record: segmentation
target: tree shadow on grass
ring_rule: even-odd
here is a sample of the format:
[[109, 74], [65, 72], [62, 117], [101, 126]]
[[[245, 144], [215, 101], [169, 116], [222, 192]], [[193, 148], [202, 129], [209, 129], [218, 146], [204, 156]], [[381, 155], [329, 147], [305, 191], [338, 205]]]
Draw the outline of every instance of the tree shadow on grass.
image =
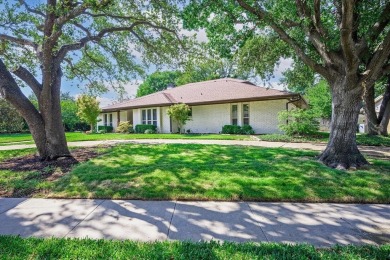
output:
[[[66, 157], [51, 161], [42, 161], [39, 156], [35, 154], [29, 154], [22, 156], [12, 157], [1, 161], [0, 168], [0, 174], [5, 175], [3, 177], [7, 183], [8, 188], [0, 188], [0, 196], [13, 197], [29, 197], [40, 192], [38, 186], [45, 182], [52, 182], [62, 177], [71, 171], [74, 166], [80, 163], [100, 155], [97, 149], [92, 147], [92, 148], [75, 149], [71, 151], [73, 157]], [[15, 177], [15, 173], [17, 173], [18, 177]]]
[[89, 196], [103, 198], [146, 199], [235, 200], [280, 201], [367, 202], [390, 202], [390, 176], [386, 172], [390, 172], [390, 164], [380, 161], [375, 163], [371, 169], [347, 172], [330, 169], [315, 161], [316, 152], [272, 148], [240, 147], [190, 144], [176, 145], [124, 145], [115, 147], [110, 153], [78, 166], [69, 174], [56, 183], [53, 193], [61, 196], [82, 197]]

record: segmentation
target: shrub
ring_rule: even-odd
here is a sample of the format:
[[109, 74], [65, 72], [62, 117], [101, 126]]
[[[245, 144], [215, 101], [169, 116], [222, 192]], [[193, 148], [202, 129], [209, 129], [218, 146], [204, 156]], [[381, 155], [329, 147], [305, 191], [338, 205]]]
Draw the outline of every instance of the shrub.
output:
[[242, 134], [242, 131], [241, 126], [235, 125], [224, 125], [222, 129], [222, 134]]
[[150, 129], [154, 132], [156, 132], [157, 128], [155, 125], [144, 124], [140, 124], [135, 126], [135, 132], [138, 133], [145, 133], [146, 130]]
[[113, 131], [113, 127], [111, 126], [98, 126], [98, 131], [101, 133], [111, 133]]
[[146, 129], [144, 133], [147, 134], [152, 134], [157, 133], [155, 131], [151, 129], [147, 129], [147, 131]]
[[279, 112], [279, 123], [280, 121], [279, 128], [286, 133], [285, 134], [290, 136], [297, 135], [309, 135], [315, 133], [319, 130], [319, 122], [317, 121], [315, 113], [309, 109], [307, 110], [297, 108], [289, 111], [283, 111]]
[[116, 132], [119, 133], [134, 133], [134, 131], [133, 126], [129, 123], [131, 122], [125, 121], [124, 122], [120, 122], [120, 123], [116, 129]]
[[254, 132], [253, 128], [249, 125], [245, 125], [243, 126], [242, 126], [241, 130], [242, 134], [250, 135], [254, 134]]
[[173, 119], [177, 122], [179, 130], [179, 134], [180, 133], [184, 130], [183, 127], [190, 118], [191, 109], [188, 105], [181, 103], [182, 104], [177, 104], [170, 106], [168, 110], [167, 109], [167, 114]]

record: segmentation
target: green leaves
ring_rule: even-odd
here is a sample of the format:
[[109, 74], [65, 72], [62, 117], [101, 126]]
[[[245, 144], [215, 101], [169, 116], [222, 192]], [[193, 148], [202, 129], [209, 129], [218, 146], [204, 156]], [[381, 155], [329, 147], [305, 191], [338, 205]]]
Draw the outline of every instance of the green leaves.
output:
[[188, 105], [181, 103], [182, 104], [177, 104], [173, 105], [168, 108], [167, 113], [170, 117], [178, 123], [179, 127], [179, 131], [182, 132], [183, 130], [182, 128], [190, 118], [191, 109]]
[[314, 86], [310, 88], [308, 88], [306, 92], [306, 96], [305, 96], [309, 102], [310, 108], [313, 112], [318, 118], [330, 119], [332, 114], [332, 97], [330, 92], [329, 85], [323, 80], [322, 80]]
[[[77, 115], [83, 120], [90, 124], [92, 128], [97, 122], [97, 118], [101, 111], [99, 107], [99, 103], [96, 98], [91, 96], [86, 95], [82, 95], [78, 97], [76, 101], [78, 110]], [[93, 131], [93, 129], [90, 130]]]
[[[182, 55], [187, 43], [186, 37], [180, 35], [180, 27], [179, 12], [176, 0], [152, 0], [148, 1], [132, 0], [127, 1], [111, 0], [91, 0], [79, 2], [69, 1], [58, 1], [57, 5], [51, 7], [47, 4], [25, 3], [15, 0], [11, 1], [1, 1], [4, 11], [0, 19], [1, 34], [35, 43], [37, 48], [32, 48], [22, 43], [0, 37], [1, 48], [0, 54], [9, 68], [16, 68], [20, 65], [27, 67], [37, 76], [43, 62], [42, 55], [51, 56], [52, 60], [61, 64], [65, 76], [69, 79], [78, 79], [78, 82], [88, 82], [89, 87], [101, 90], [102, 85], [111, 86], [120, 90], [123, 84], [136, 77], [143, 74], [144, 69], [151, 64], [158, 65], [169, 63], [174, 64]], [[52, 31], [45, 21], [48, 12], [54, 15]], [[65, 52], [61, 52], [65, 46], [76, 46]], [[47, 36], [42, 36], [44, 31], [48, 32]], [[64, 58], [57, 55], [65, 53]]]
[[168, 86], [172, 84], [175, 85], [176, 80], [177, 80], [181, 73], [177, 71], [167, 71], [161, 72], [157, 71], [148, 76], [145, 80], [139, 87], [137, 91], [137, 97], [139, 97], [143, 96], [163, 90], [165, 90]]
[[297, 108], [295, 108], [288, 111], [280, 111], [278, 117], [280, 122], [279, 127], [286, 135], [291, 136], [298, 135], [296, 136], [308, 135], [316, 133], [319, 129], [319, 123], [317, 120], [317, 116], [312, 110], [308, 110]]

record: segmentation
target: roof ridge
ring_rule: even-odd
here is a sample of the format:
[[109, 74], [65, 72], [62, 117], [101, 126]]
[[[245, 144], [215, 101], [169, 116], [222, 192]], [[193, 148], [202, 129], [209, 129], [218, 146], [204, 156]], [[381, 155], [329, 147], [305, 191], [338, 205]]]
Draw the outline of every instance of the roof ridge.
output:
[[164, 96], [169, 102], [174, 103], [178, 103], [171, 94], [167, 93], [163, 91], [161, 91]]

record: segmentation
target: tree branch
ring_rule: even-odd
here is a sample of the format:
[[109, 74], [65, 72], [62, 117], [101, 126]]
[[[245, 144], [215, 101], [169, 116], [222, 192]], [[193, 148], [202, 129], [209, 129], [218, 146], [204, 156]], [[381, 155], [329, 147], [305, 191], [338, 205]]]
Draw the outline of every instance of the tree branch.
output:
[[14, 69], [13, 74], [20, 78], [22, 80], [32, 89], [37, 98], [39, 98], [42, 88], [42, 86], [32, 74], [25, 68], [21, 66], [20, 66], [15, 70]]
[[12, 76], [1, 59], [0, 60], [0, 94], [9, 102], [13, 105], [30, 126], [34, 124], [44, 125], [43, 120], [38, 110], [34, 106], [22, 92]]
[[341, 42], [340, 42], [344, 55], [346, 62], [348, 70], [349, 69], [354, 66], [358, 66], [358, 62], [355, 62], [359, 59], [356, 48], [353, 38], [354, 28], [353, 30], [354, 22], [354, 8], [355, 6], [354, 1], [342, 0], [342, 15], [340, 29], [340, 38]]
[[4, 34], [0, 34], [0, 40], [4, 40], [9, 41], [16, 44], [26, 46], [30, 46], [34, 48], [36, 50], [38, 47], [39, 46], [35, 43], [29, 40], [21, 38], [19, 38]]
[[76, 50], [78, 50], [85, 46], [88, 42], [94, 41], [98, 41], [108, 34], [117, 32], [128, 31], [132, 32], [134, 35], [134, 33], [133, 29], [137, 26], [142, 25], [147, 25], [155, 29], [159, 29], [167, 31], [175, 34], [176, 36], [176, 32], [166, 27], [153, 24], [147, 21], [137, 21], [135, 22], [129, 26], [125, 27], [113, 27], [104, 29], [100, 31], [97, 35], [84, 37], [85, 38], [80, 39], [79, 42], [66, 45], [62, 46], [58, 52], [57, 57], [58, 60], [62, 60], [66, 55], [69, 51]]
[[91, 35], [92, 37], [92, 33], [86, 28], [82, 25], [78, 23], [74, 22], [73, 21], [73, 25], [86, 33], [86, 35], [90, 37]]
[[[320, 11], [319, 0], [315, 0], [315, 5], [316, 5], [315, 9], [318, 9], [315, 14], [316, 15], [311, 16], [311, 11], [306, 2], [301, 0], [296, 0], [296, 6], [297, 4], [299, 14], [302, 19], [309, 19], [310, 23], [309, 24], [309, 28], [303, 26], [304, 30], [305, 30], [307, 35], [319, 54], [324, 60], [328, 66], [333, 66], [335, 65], [333, 61], [330, 56], [330, 54], [327, 50], [327, 48], [325, 44], [322, 40], [321, 34], [325, 34], [325, 32], [320, 29]], [[334, 52], [332, 56], [337, 56]], [[315, 20], [318, 19], [318, 21]]]
[[46, 18], [46, 15], [42, 12], [38, 10], [32, 8], [23, 0], [19, 0], [19, 3], [25, 7], [25, 8], [28, 12], [36, 14], [41, 16], [45, 18]]
[[55, 20], [55, 24], [60, 27], [61, 27], [67, 22], [83, 13], [88, 7], [87, 4], [82, 4], [73, 9], [65, 15], [59, 17]]
[[116, 19], [125, 20], [133, 20], [137, 21], [143, 20], [133, 16], [124, 16], [116, 15], [105, 13], [98, 13], [94, 14], [87, 11], [85, 11], [81, 13], [95, 18], [100, 17], [108, 17]]
[[390, 54], [390, 32], [388, 32], [383, 41], [376, 49], [373, 55], [372, 54], [372, 58], [368, 63], [366, 70], [363, 74], [363, 76], [360, 82], [368, 86], [374, 85], [375, 84], [371, 84], [376, 81], [379, 77], [383, 75], [384, 72], [388, 70], [390, 65], [387, 64], [389, 60]]
[[293, 48], [298, 57], [300, 57], [305, 64], [321, 75], [330, 80], [332, 79], [332, 70], [324, 67], [316, 62], [307, 55], [295, 40], [290, 37], [280, 26], [273, 21], [271, 16], [265, 11], [260, 7], [256, 8], [252, 7], [242, 0], [237, 0], [238, 4], [244, 9], [258, 17], [258, 19], [262, 20], [268, 23], [268, 24], [280, 37], [284, 41]]
[[369, 31], [369, 39], [374, 42], [383, 31], [390, 22], [390, 2], [388, 2], [385, 7], [380, 16], [378, 20], [372, 27]]

